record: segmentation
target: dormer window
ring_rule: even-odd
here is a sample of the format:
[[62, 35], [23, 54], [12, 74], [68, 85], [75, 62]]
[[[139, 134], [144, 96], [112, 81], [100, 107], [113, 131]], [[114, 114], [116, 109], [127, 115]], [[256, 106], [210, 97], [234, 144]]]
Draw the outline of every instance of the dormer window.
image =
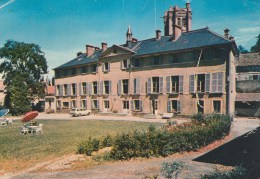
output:
[[97, 65], [98, 64], [93, 64], [91, 67], [91, 72], [93, 73], [97, 73], [98, 70]]
[[115, 54], [117, 53], [117, 49], [114, 48], [113, 51], [114, 55]]

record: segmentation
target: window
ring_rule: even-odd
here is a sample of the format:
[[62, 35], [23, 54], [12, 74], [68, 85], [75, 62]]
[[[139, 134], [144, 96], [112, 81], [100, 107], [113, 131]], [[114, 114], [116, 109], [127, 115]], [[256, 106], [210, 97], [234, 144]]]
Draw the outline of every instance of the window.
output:
[[147, 87], [147, 92], [148, 94], [155, 93], [163, 93], [163, 77], [151, 77], [153, 78], [148, 78]]
[[56, 106], [57, 104], [57, 109], [61, 109], [61, 101], [59, 100], [57, 100]]
[[178, 63], [178, 56], [176, 54], [172, 54], [174, 55], [169, 56], [169, 61], [170, 65], [172, 63]]
[[129, 68], [129, 66], [130, 60], [128, 59], [124, 59], [126, 60], [122, 60], [121, 63], [121, 69], [125, 69]]
[[76, 75], [77, 73], [77, 69], [76, 68], [72, 68], [72, 75]]
[[68, 109], [69, 107], [69, 102], [63, 102], [63, 107], [64, 109]]
[[132, 110], [135, 111], [142, 111], [142, 101], [140, 100], [133, 100], [132, 103]]
[[105, 109], [109, 109], [110, 108], [109, 101], [108, 100], [104, 100], [104, 107]]
[[153, 59], [153, 61], [152, 65], [159, 65], [160, 63], [160, 57], [159, 56], [155, 56]]
[[57, 86], [56, 92], [57, 96], [63, 96], [63, 92], [62, 85], [57, 85], [56, 88]]
[[123, 109], [129, 109], [129, 101], [123, 101]]
[[76, 100], [72, 100], [71, 103], [71, 108], [76, 108], [77, 107], [76, 102]]
[[87, 73], [87, 66], [82, 66], [81, 69], [81, 73], [83, 74]]
[[108, 62], [106, 62], [102, 64], [102, 68], [103, 72], [107, 72], [110, 71], [110, 63]]
[[185, 27], [186, 27], [186, 21], [184, 17], [182, 20], [182, 26]]
[[72, 86], [72, 95], [75, 96], [77, 95], [77, 87], [76, 83], [74, 83], [70, 86]]
[[204, 114], [204, 101], [202, 100], [198, 100], [197, 103], [197, 112], [200, 113]]
[[199, 92], [204, 92], [205, 90], [205, 75], [204, 74], [200, 74], [198, 75], [197, 76], [197, 86], [196, 91]]
[[91, 72], [93, 73], [97, 73], [98, 71], [97, 64], [92, 64], [91, 67]]
[[68, 94], [68, 86], [70, 85], [64, 84], [64, 96], [67, 96]]
[[69, 71], [67, 70], [63, 70], [63, 72], [64, 76], [68, 76], [69, 75]]
[[84, 82], [82, 84], [82, 91], [81, 95], [86, 95], [87, 93], [87, 84], [88, 83]]
[[179, 100], [169, 100], [168, 102], [167, 109], [168, 107], [167, 111], [170, 112], [175, 112], [173, 113], [177, 112], [179, 113], [180, 111], [181, 113], [181, 104]]
[[217, 113], [221, 113], [221, 101], [217, 100], [215, 100], [213, 101], [213, 105], [214, 111], [212, 112]]
[[172, 76], [171, 79], [171, 92], [173, 92], [178, 93], [179, 91], [179, 76]]
[[92, 100], [92, 107], [91, 105], [92, 109], [99, 109], [99, 101], [97, 100]]
[[92, 91], [93, 89], [93, 94], [98, 94], [98, 82], [96, 81], [94, 82], [93, 83], [93, 88]]
[[133, 59], [132, 61], [132, 65], [135, 69], [136, 68], [140, 67], [140, 61], [139, 60], [141, 59]]
[[136, 94], [140, 94], [141, 90], [140, 92], [140, 78], [135, 78], [133, 82], [134, 83], [133, 88], [134, 86], [133, 93]]
[[177, 18], [177, 23], [180, 27], [181, 25], [181, 18]]
[[212, 93], [222, 93], [223, 91], [223, 72], [218, 72], [220, 73], [213, 73], [212, 76]]
[[110, 94], [111, 92], [111, 81], [104, 81], [104, 94]]
[[85, 100], [81, 100], [81, 107], [80, 105], [81, 109], [87, 109], [87, 101]]
[[124, 79], [123, 81], [122, 79], [123, 87], [123, 92], [124, 94], [128, 94], [129, 82], [129, 80], [128, 79]]

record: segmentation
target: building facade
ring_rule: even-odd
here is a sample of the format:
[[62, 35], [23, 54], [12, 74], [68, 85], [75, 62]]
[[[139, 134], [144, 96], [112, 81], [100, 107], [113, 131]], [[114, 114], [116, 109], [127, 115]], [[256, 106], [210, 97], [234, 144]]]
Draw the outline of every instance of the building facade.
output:
[[241, 54], [239, 59], [237, 60], [236, 65], [237, 77], [236, 88], [237, 94], [236, 99], [236, 103], [235, 103], [237, 115], [260, 117], [260, 54], [258, 53], [249, 53], [247, 54]]
[[154, 38], [139, 41], [133, 37], [132, 29], [129, 27], [126, 34], [126, 43], [121, 45], [113, 45], [108, 48], [106, 43], [102, 43], [100, 48], [89, 45], [86, 45], [86, 53], [78, 53], [76, 58], [54, 69], [55, 71], [55, 83], [56, 109], [61, 110], [68, 110], [74, 107], [91, 109], [102, 112], [125, 113], [143, 113], [160, 114], [169, 112], [184, 115], [190, 115], [200, 112], [209, 114], [212, 113], [233, 114], [235, 107], [234, 103], [235, 99], [235, 59], [237, 55], [237, 48], [234, 40], [229, 35], [228, 29], [225, 29], [225, 34], [222, 36], [207, 28], [195, 30], [191, 30], [191, 18], [192, 12], [190, 7], [190, 3], [186, 3], [186, 8], [171, 7], [164, 15], [164, 36], [161, 35], [161, 30], [156, 30]]

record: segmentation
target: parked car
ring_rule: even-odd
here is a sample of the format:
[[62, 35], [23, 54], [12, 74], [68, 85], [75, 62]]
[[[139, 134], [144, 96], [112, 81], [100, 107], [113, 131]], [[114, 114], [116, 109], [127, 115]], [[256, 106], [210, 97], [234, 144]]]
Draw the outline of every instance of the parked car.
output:
[[72, 108], [70, 112], [68, 113], [74, 117], [77, 116], [81, 116], [88, 115], [92, 112], [89, 110], [76, 108]]

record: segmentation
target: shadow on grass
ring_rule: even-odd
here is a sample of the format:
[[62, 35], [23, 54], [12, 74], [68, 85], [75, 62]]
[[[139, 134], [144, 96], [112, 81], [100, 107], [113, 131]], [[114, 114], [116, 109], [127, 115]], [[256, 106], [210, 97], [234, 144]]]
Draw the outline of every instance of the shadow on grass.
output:
[[219, 164], [227, 166], [241, 166], [247, 169], [248, 173], [248, 178], [256, 178], [260, 177], [260, 127], [257, 128], [219, 147], [195, 159], [194, 160], [194, 161], [207, 163]]

